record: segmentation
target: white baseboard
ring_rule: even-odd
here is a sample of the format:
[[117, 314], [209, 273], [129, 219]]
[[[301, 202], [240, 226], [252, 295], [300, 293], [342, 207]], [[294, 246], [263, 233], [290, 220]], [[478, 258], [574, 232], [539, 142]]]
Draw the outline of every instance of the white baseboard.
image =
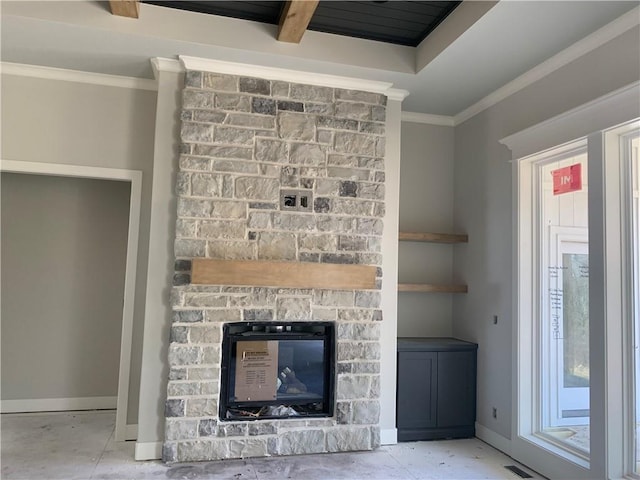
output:
[[497, 449], [506, 454], [511, 456], [511, 440], [491, 430], [483, 425], [476, 422], [475, 427], [476, 433], [476, 437]]
[[135, 452], [134, 457], [136, 461], [162, 459], [162, 450], [163, 442], [136, 442], [135, 448]]
[[88, 397], [66, 398], [31, 399], [9, 400], [4, 400], [0, 401], [0, 413], [17, 413], [36, 412], [59, 411], [87, 410], [106, 409], [115, 409], [117, 405], [117, 396], [110, 396], [108, 397]]
[[396, 427], [391, 429], [381, 429], [380, 433], [380, 437], [381, 445], [393, 445], [397, 444], [397, 431]]
[[125, 427], [125, 440], [137, 440], [138, 430], [138, 424], [127, 424]]

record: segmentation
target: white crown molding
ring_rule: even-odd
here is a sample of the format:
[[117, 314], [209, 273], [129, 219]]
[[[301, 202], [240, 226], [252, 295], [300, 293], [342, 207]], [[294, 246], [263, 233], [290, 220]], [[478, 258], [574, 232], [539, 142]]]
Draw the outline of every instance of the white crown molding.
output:
[[185, 70], [203, 71], [233, 75], [257, 77], [269, 80], [276, 80], [342, 89], [365, 91], [387, 95], [390, 93], [396, 95], [403, 91], [392, 89], [392, 83], [317, 73], [256, 65], [185, 56], [180, 55], [179, 58]]
[[419, 123], [432, 125], [443, 126], [455, 126], [454, 117], [450, 116], [427, 114], [416, 112], [402, 111], [402, 121], [405, 122]]
[[640, 7], [636, 7], [603, 27], [533, 68], [454, 116], [454, 124], [458, 125], [496, 104], [513, 94], [521, 90], [580, 57], [601, 46], [640, 24]]
[[4, 62], [0, 62], [0, 69], [2, 74], [27, 77], [55, 80], [89, 84], [141, 90], [156, 91], [158, 86], [154, 80], [120, 76], [65, 69], [33, 65]]
[[384, 93], [389, 99], [397, 101], [403, 101], [410, 93], [408, 90], [392, 88], [388, 89]]
[[521, 159], [545, 150], [549, 148], [582, 138], [588, 135], [640, 117], [640, 81], [638, 81], [542, 122], [503, 138], [499, 142], [507, 146], [512, 152], [512, 159]]
[[150, 59], [154, 74], [154, 76], [157, 80], [160, 71], [165, 72], [177, 73], [181, 73], [185, 71], [181, 62], [175, 59], [172, 59], [160, 57], [156, 57]]

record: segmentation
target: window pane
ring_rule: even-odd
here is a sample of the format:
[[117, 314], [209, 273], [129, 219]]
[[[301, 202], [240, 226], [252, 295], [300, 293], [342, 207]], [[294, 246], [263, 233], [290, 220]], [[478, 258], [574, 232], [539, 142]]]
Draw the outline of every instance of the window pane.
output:
[[583, 149], [559, 159], [541, 161], [538, 165], [538, 217], [539, 258], [541, 301], [539, 310], [540, 352], [540, 419], [539, 434], [572, 451], [588, 456], [590, 439], [589, 370], [589, 267], [587, 185], [587, 155]]

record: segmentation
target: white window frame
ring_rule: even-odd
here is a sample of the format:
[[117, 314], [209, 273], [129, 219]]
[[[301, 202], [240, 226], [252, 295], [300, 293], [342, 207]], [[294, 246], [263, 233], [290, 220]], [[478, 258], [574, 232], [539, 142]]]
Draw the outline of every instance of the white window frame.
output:
[[[621, 347], [622, 337], [610, 331], [608, 319], [621, 308], [620, 298], [614, 299], [613, 292], [621, 290], [620, 259], [624, 253], [614, 236], [620, 237], [621, 216], [610, 210], [620, 209], [620, 178], [608, 170], [611, 160], [609, 144], [605, 145], [605, 133], [614, 125], [622, 125], [640, 116], [640, 81], [629, 85], [577, 108], [500, 140], [512, 151], [514, 200], [513, 213], [514, 236], [513, 265], [513, 279], [517, 294], [513, 304], [515, 322], [513, 332], [513, 408], [511, 451], [513, 457], [551, 478], [622, 478], [630, 469], [622, 448], [625, 414], [621, 407], [623, 376]], [[530, 320], [536, 281], [533, 268], [540, 254], [533, 249], [532, 218], [532, 160], [551, 150], [561, 151], [577, 139], [588, 139], [590, 280], [591, 430], [590, 462], [535, 437], [533, 427], [539, 422], [532, 384], [539, 389], [538, 352], [531, 346], [540, 344]], [[614, 204], [609, 197], [618, 195]]]

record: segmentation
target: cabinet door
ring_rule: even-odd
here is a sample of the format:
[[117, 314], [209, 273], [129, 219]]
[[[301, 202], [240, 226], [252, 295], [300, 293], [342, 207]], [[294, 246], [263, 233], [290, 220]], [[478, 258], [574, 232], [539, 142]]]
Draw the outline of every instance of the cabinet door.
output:
[[438, 383], [437, 400], [438, 404], [437, 423], [438, 427], [447, 427], [473, 425], [475, 421], [476, 391], [475, 384], [476, 356], [474, 351], [462, 351], [458, 352], [438, 352]]
[[397, 428], [427, 428], [436, 426], [437, 407], [436, 403], [437, 377], [437, 354], [430, 352], [398, 352], [398, 359], [397, 417]]

